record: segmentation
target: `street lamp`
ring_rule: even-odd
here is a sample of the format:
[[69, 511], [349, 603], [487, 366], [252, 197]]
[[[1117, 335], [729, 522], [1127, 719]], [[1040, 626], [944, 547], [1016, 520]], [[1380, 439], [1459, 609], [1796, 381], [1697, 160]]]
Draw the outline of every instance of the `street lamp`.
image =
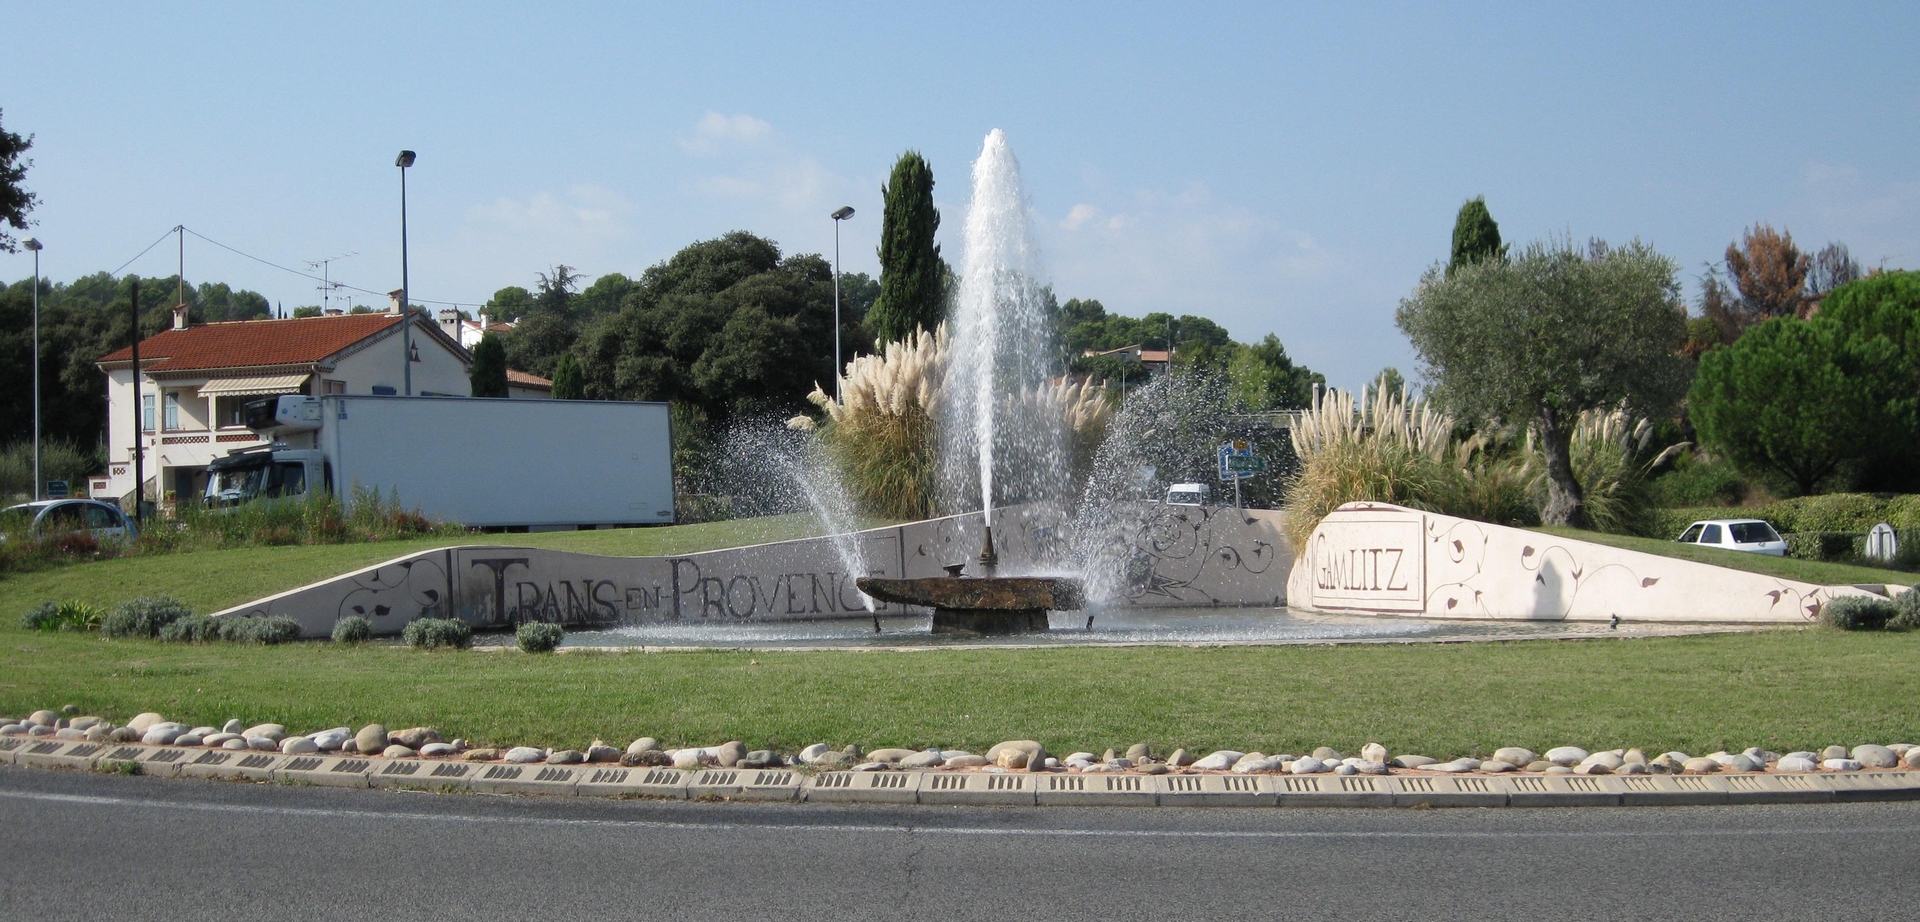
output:
[[835, 232], [834, 287], [834, 347], [835, 357], [833, 373], [836, 403], [841, 400], [841, 373], [842, 369], [840, 331], [840, 249], [839, 244], [840, 224], [854, 215], [855, 211], [851, 206], [843, 206], [829, 215], [834, 222]]
[[400, 168], [401, 185], [402, 263], [403, 272], [400, 311], [402, 321], [403, 351], [402, 355], [404, 394], [412, 397], [411, 382], [411, 356], [413, 352], [410, 334], [410, 300], [408, 270], [406, 205], [406, 170], [414, 164], [417, 155], [412, 150], [401, 150], [394, 163]]
[[28, 238], [22, 242], [25, 247], [34, 253], [34, 278], [32, 302], [32, 345], [33, 455], [34, 500], [41, 499], [44, 486], [41, 468], [42, 451], [41, 446], [40, 354], [38, 334], [38, 298], [40, 282], [39, 257], [43, 244], [35, 238]]

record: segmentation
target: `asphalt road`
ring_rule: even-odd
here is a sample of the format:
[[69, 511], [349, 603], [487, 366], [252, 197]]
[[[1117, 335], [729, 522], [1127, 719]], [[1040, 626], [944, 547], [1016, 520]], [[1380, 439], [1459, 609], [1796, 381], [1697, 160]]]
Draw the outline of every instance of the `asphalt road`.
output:
[[826, 920], [1277, 919], [1742, 919], [1908, 917], [1920, 890], [1920, 802], [1777, 807], [1401, 810], [896, 808], [671, 803], [396, 793], [143, 778], [0, 767], [0, 920], [521, 919]]

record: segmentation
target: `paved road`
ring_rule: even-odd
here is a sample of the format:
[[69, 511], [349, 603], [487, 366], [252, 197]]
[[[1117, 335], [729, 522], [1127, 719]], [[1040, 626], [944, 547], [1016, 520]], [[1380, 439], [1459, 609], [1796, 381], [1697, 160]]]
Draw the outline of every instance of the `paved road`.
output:
[[1781, 807], [1423, 810], [874, 808], [669, 803], [392, 793], [111, 776], [0, 767], [0, 919], [312, 920], [511, 919], [835, 920], [1274, 919], [1739, 919], [1908, 917], [1920, 882], [1920, 802]]

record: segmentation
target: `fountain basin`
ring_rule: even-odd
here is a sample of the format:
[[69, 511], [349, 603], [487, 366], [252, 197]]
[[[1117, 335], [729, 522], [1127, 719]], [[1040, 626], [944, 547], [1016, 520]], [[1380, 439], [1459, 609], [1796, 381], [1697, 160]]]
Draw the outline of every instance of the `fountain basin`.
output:
[[900, 604], [923, 606], [933, 608], [932, 634], [1002, 635], [1047, 632], [1049, 610], [1077, 611], [1084, 607], [1081, 585], [1077, 579], [1061, 577], [939, 577], [912, 579], [865, 577], [857, 580], [858, 589], [875, 599]]

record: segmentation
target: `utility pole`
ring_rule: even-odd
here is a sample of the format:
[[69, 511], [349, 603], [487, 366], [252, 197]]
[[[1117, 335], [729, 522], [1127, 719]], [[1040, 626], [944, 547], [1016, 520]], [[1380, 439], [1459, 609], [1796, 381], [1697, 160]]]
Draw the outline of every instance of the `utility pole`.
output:
[[39, 255], [44, 246], [35, 238], [28, 238], [23, 243], [34, 255], [34, 282], [32, 302], [32, 358], [33, 374], [32, 378], [33, 420], [33, 474], [34, 482], [33, 497], [36, 501], [42, 498], [43, 485], [42, 472], [40, 369], [39, 322], [39, 309], [38, 305], [40, 281]]
[[185, 305], [184, 286], [184, 225], [177, 225], [175, 229], [178, 240], [178, 268], [177, 272], [176, 305]]
[[139, 278], [131, 279], [130, 296], [132, 327], [132, 370], [133, 392], [132, 412], [134, 435], [134, 466], [135, 480], [134, 503], [134, 517], [137, 529], [144, 529], [144, 457], [143, 442], [145, 435], [143, 425], [143, 411], [140, 381], [141, 374], [140, 355], [139, 302]]

